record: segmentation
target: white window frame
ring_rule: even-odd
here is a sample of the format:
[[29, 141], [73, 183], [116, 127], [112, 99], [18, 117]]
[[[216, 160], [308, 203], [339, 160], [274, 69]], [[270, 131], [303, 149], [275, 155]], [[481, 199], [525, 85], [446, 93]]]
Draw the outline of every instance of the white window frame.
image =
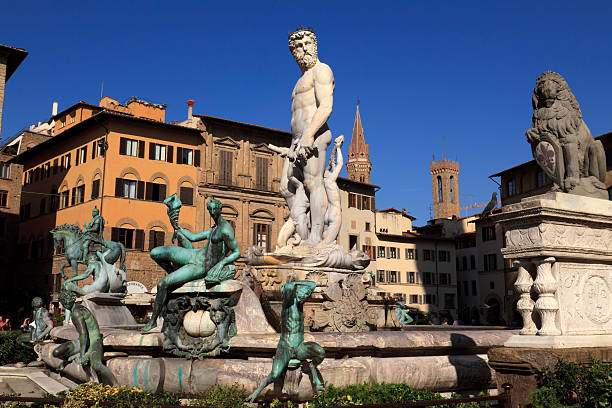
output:
[[136, 180], [132, 180], [124, 179], [123, 182], [123, 197], [125, 198], [136, 199], [137, 191], [137, 182]]
[[136, 157], [138, 157], [138, 140], [126, 139], [126, 155]]
[[155, 160], [164, 161], [166, 161], [167, 154], [166, 151], [166, 145], [156, 144], [154, 145], [155, 149]]
[[193, 149], [188, 149], [184, 148], [182, 151], [182, 156], [183, 154], [182, 160], [182, 164], [193, 165]]

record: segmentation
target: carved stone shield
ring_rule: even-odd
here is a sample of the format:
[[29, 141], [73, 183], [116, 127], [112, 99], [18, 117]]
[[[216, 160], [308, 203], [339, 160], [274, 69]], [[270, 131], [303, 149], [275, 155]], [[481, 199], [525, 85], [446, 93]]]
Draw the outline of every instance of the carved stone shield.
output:
[[532, 145], [532, 153], [537, 163], [547, 175], [557, 185], [564, 189], [563, 180], [564, 182], [564, 161], [562, 148], [556, 138], [548, 134], [543, 134], [537, 144]]

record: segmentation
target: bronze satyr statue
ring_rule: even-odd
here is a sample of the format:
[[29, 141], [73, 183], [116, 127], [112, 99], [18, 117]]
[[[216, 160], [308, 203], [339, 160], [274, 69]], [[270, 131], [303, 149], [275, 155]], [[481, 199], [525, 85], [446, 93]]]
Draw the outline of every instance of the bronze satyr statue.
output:
[[31, 302], [33, 318], [35, 326], [31, 333], [25, 333], [19, 336], [17, 340], [19, 344], [26, 346], [32, 347], [33, 343], [41, 341], [46, 339], [53, 326], [47, 309], [43, 307], [43, 300], [39, 297], [35, 297]]
[[167, 302], [168, 294], [186, 283], [199, 279], [204, 278], [207, 284], [213, 285], [232, 278], [235, 274], [235, 268], [233, 262], [240, 257], [240, 252], [232, 227], [221, 215], [222, 203], [211, 196], [207, 204], [207, 208], [215, 224], [211, 229], [195, 234], [177, 226], [178, 235], [191, 242], [208, 241], [205, 246], [200, 248], [171, 246], [155, 247], [150, 254], [151, 258], [163, 268], [168, 274], [157, 284], [157, 293], [151, 318], [142, 331], [146, 332], [156, 327], [157, 320]]
[[325, 351], [320, 345], [314, 342], [304, 342], [304, 318], [303, 305], [316, 288], [315, 282], [307, 281], [298, 281], [284, 284], [281, 289], [282, 297], [281, 326], [281, 332], [273, 362], [272, 370], [263, 383], [247, 399], [252, 403], [266, 386], [280, 379], [284, 380], [284, 376], [291, 360], [295, 359], [302, 363], [311, 360], [308, 364], [312, 377], [313, 384], [319, 392], [323, 390], [323, 383], [317, 367], [324, 359]]
[[59, 300], [65, 308], [71, 312], [71, 318], [79, 336], [78, 340], [75, 340], [64, 343], [54, 349], [53, 356], [62, 360], [59, 370], [62, 370], [70, 362], [74, 360], [84, 368], [93, 380], [94, 377], [90, 370], [93, 369], [99, 380], [105, 384], [109, 385], [120, 386], [112, 372], [102, 363], [103, 351], [103, 341], [98, 324], [95, 318], [87, 308], [79, 304], [75, 304], [76, 298], [76, 294], [69, 291], [62, 291], [59, 296]]

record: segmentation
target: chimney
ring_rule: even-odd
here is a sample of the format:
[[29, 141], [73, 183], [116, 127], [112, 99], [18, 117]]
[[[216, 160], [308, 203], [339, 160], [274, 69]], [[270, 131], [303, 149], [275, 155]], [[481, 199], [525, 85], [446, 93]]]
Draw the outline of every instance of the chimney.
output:
[[57, 115], [58, 111], [58, 102], [53, 102], [52, 109], [52, 116], [53, 116]]
[[193, 106], [195, 102], [191, 99], [186, 102], [188, 106], [188, 116], [187, 120], [192, 119], [193, 113]]

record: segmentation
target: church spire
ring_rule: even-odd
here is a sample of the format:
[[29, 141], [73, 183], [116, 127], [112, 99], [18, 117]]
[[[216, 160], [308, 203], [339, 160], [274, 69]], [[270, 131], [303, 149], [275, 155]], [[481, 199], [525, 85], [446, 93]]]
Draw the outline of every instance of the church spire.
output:
[[352, 135], [351, 142], [349, 146], [348, 159], [346, 165], [349, 179], [366, 183], [370, 183], [370, 178], [372, 165], [370, 161], [369, 151], [369, 147], [366, 143], [361, 120], [359, 108], [359, 99], [357, 104], [355, 120]]

